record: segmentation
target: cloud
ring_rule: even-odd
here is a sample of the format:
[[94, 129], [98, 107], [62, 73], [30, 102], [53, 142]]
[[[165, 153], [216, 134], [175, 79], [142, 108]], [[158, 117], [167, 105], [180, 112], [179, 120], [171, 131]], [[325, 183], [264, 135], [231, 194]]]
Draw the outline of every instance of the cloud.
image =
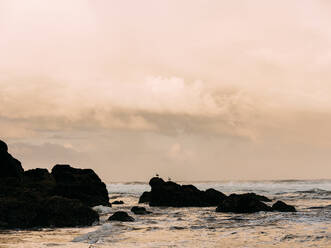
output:
[[[146, 169], [153, 170], [153, 166], [144, 166], [150, 162], [167, 174], [174, 170], [179, 175], [185, 175], [185, 167], [178, 166], [182, 161], [168, 158], [174, 144], [180, 144], [179, 155], [189, 151], [188, 163], [192, 165], [191, 171], [201, 172], [199, 166], [207, 164], [209, 169], [217, 171], [219, 161], [230, 164], [229, 175], [232, 168], [240, 169], [234, 165], [247, 162], [254, 172], [264, 167], [255, 158], [264, 157], [265, 163], [272, 160], [284, 163], [283, 167], [300, 168], [299, 151], [306, 153], [306, 149], [312, 149], [310, 160], [316, 159], [323, 165], [328, 159], [325, 152], [330, 146], [329, 138], [331, 119], [331, 74], [330, 69], [331, 59], [330, 4], [325, 1], [230, 1], [138, 1], [57, 1], [52, 3], [39, 0], [27, 1], [0, 1], [0, 37], [0, 54], [4, 59], [0, 60], [0, 137], [14, 143], [23, 143], [38, 151], [44, 143], [57, 144], [72, 144], [72, 149], [90, 155], [82, 165], [95, 164], [97, 168], [106, 168], [107, 164], [101, 160], [112, 160], [119, 165], [124, 165], [138, 173], [139, 169], [129, 165], [134, 162]], [[277, 152], [276, 146], [289, 150], [289, 154], [281, 153], [283, 161], [267, 149]], [[229, 155], [237, 157], [236, 152], [230, 152], [233, 147], [245, 155], [247, 159], [230, 159]], [[82, 161], [65, 153], [70, 146], [58, 154], [59, 159], [70, 157], [74, 161]], [[113, 165], [112, 172], [118, 178], [124, 176]], [[220, 157], [219, 147], [223, 149], [225, 158]], [[44, 163], [47, 159], [41, 158], [36, 164]], [[124, 150], [128, 156], [119, 157]], [[17, 150], [20, 155], [28, 150]], [[93, 151], [101, 155], [94, 158]]]
[[37, 145], [33, 145], [28, 143], [14, 143], [10, 145], [9, 152], [22, 162], [24, 169], [41, 168], [46, 168], [50, 169], [56, 164], [71, 164], [76, 166], [80, 165], [83, 159], [84, 156], [85, 155], [73, 149], [71, 144], [67, 143], [62, 145], [50, 143], [45, 143]]

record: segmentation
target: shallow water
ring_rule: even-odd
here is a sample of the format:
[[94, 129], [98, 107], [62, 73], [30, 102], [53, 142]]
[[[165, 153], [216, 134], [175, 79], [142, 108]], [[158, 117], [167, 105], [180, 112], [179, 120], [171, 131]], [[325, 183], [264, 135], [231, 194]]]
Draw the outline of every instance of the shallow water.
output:
[[132, 223], [106, 223], [106, 218], [112, 213], [118, 210], [124, 210], [129, 212], [131, 207], [137, 204], [140, 194], [150, 188], [147, 184], [137, 183], [126, 183], [109, 184], [108, 188], [112, 201], [116, 199], [125, 201], [125, 205], [113, 205], [108, 214], [102, 216], [99, 224], [89, 228], [69, 228], [0, 232], [0, 248], [25, 247], [29, 248], [52, 247], [140, 247], [331, 247], [331, 180], [321, 180], [317, 181], [267, 181], [245, 182], [204, 182], [194, 183], [199, 189], [215, 188], [227, 194], [237, 192], [237, 193], [252, 192], [265, 195], [273, 199], [282, 200], [297, 207], [298, 213], [267, 213], [263, 212], [252, 214], [215, 213], [215, 207], [201, 208], [149, 208], [154, 214], [143, 216], [137, 216], [130, 214], [137, 220]]

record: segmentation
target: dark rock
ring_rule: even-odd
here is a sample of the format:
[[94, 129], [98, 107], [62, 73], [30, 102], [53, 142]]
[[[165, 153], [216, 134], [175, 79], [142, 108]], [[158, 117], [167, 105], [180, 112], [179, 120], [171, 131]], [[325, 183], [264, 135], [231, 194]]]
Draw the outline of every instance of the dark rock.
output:
[[78, 200], [63, 198], [64, 197], [55, 196], [48, 198], [41, 198], [35, 197], [32, 193], [24, 197], [14, 198], [0, 198], [0, 224], [1, 222], [0, 229], [43, 227], [70, 227], [91, 225], [100, 219], [97, 213], [89, 207], [85, 205]]
[[157, 177], [153, 177], [149, 182], [149, 184], [153, 189], [153, 187], [157, 187], [161, 185], [163, 185], [164, 181], [162, 178]]
[[113, 201], [112, 204], [116, 205], [120, 205], [125, 203], [124, 202], [120, 200], [121, 201], [115, 200], [117, 201]]
[[205, 201], [211, 206], [218, 206], [223, 200], [227, 198], [227, 196], [223, 193], [212, 188], [205, 190]]
[[93, 210], [89, 207], [85, 205], [80, 201], [75, 199], [70, 199], [59, 196], [53, 196], [45, 201], [42, 212], [37, 216], [41, 221], [45, 220], [44, 226], [59, 227], [91, 226], [94, 222], [99, 221], [99, 215]]
[[32, 190], [32, 189], [39, 192], [40, 193], [45, 196], [49, 196], [52, 195], [56, 185], [56, 182], [53, 176], [49, 173], [47, 169], [42, 169], [38, 168], [36, 169], [32, 169], [24, 172], [23, 177], [23, 187], [28, 188]]
[[137, 206], [135, 206], [131, 208], [131, 212], [132, 212], [137, 215], [142, 215], [151, 214], [151, 212], [146, 210], [146, 208]]
[[268, 198], [267, 197], [262, 195], [258, 195], [254, 193], [246, 193], [241, 195], [246, 195], [257, 200], [264, 202], [271, 202], [272, 200]]
[[151, 192], [149, 192], [145, 191], [140, 197], [139, 199], [139, 203], [146, 203], [150, 202], [151, 194]]
[[276, 211], [285, 212], [296, 212], [296, 211], [295, 207], [287, 204], [281, 201], [278, 201], [272, 205], [272, 210]]
[[72, 199], [79, 199], [85, 204], [89, 206], [95, 206], [99, 205], [110, 206], [108, 192], [106, 186], [92, 169], [81, 169], [73, 168], [69, 165], [55, 165], [52, 170], [52, 175], [56, 181], [56, 185], [54, 195], [57, 195]]
[[181, 207], [198, 207], [217, 206], [226, 196], [222, 193], [218, 191], [211, 189], [205, 191], [201, 191], [192, 185], [180, 185], [174, 182], [170, 181], [165, 182], [162, 178], [155, 177], [151, 179], [149, 183], [152, 189], [150, 193], [150, 197], [149, 206], [158, 206]]
[[47, 169], [38, 169], [29, 170], [24, 172], [20, 162], [11, 156], [8, 152], [8, 147], [4, 142], [0, 141], [0, 229], [24, 228], [43, 227], [69, 227], [90, 225], [99, 219], [98, 214], [88, 206], [101, 205], [110, 205], [106, 186], [92, 170], [85, 170], [72, 168], [68, 165], [63, 166], [59, 165], [54, 167], [52, 173], [49, 173]]
[[42, 209], [39, 199], [30, 195], [26, 195], [21, 197], [0, 197], [0, 229], [21, 228], [29, 228], [33, 227], [42, 226], [42, 223], [39, 223], [37, 219], [39, 214]]
[[7, 153], [8, 151], [8, 146], [7, 145], [4, 141], [0, 140], [0, 153]]
[[11, 177], [19, 179], [21, 179], [24, 171], [21, 165], [20, 161], [19, 161], [11, 156], [8, 152], [8, 148], [6, 143], [0, 140], [0, 178], [4, 178]]
[[262, 211], [272, 211], [271, 207], [270, 207], [256, 198], [254, 195], [250, 194], [232, 194], [223, 200], [221, 204], [217, 207], [216, 211], [219, 212], [224, 212], [243, 213], [252, 213]]
[[111, 216], [107, 219], [110, 221], [116, 221], [129, 222], [133, 222], [135, 219], [127, 214], [127, 213], [123, 211], [120, 211], [116, 212]]

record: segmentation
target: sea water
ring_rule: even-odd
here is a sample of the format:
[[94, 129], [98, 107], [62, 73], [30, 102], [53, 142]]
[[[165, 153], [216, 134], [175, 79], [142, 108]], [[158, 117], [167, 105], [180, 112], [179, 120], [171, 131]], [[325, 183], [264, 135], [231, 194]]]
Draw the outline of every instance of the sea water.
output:
[[[180, 182], [184, 183], [191, 183], [200, 189], [214, 188], [226, 194], [253, 192], [264, 195], [274, 200], [282, 200], [296, 207], [299, 212], [293, 213], [269, 212], [262, 212], [251, 214], [215, 213], [216, 207], [194, 208], [174, 208], [156, 207], [150, 208], [144, 204], [139, 204], [154, 213], [140, 216], [130, 213], [131, 207], [138, 204], [138, 200], [142, 192], [150, 190], [148, 183], [113, 183], [107, 185], [111, 200], [123, 200], [125, 205], [114, 205], [110, 208], [100, 206], [95, 208], [101, 215], [100, 222], [91, 227], [75, 228], [51, 228], [28, 230], [13, 230], [0, 232], [0, 248], [24, 247], [29, 248], [54, 247], [82, 248], [113, 247], [245, 247], [331, 247], [331, 180], [286, 180], [282, 181], [218, 182]], [[118, 210], [126, 211], [135, 218], [135, 222], [107, 222], [108, 216]]]

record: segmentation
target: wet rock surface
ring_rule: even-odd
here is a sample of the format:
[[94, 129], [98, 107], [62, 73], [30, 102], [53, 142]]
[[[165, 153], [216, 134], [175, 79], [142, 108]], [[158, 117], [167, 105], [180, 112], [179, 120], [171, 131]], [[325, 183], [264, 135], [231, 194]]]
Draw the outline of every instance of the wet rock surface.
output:
[[151, 214], [152, 212], [146, 210], [146, 208], [137, 206], [133, 206], [131, 209], [131, 213], [132, 212], [137, 215], [142, 215]]
[[108, 221], [115, 221], [128, 222], [132, 222], [136, 220], [133, 217], [129, 216], [127, 212], [122, 211], [118, 211], [116, 212], [108, 218]]
[[278, 201], [272, 205], [272, 209], [275, 211], [284, 212], [296, 212], [296, 211], [295, 207], [287, 204], [282, 201]]

